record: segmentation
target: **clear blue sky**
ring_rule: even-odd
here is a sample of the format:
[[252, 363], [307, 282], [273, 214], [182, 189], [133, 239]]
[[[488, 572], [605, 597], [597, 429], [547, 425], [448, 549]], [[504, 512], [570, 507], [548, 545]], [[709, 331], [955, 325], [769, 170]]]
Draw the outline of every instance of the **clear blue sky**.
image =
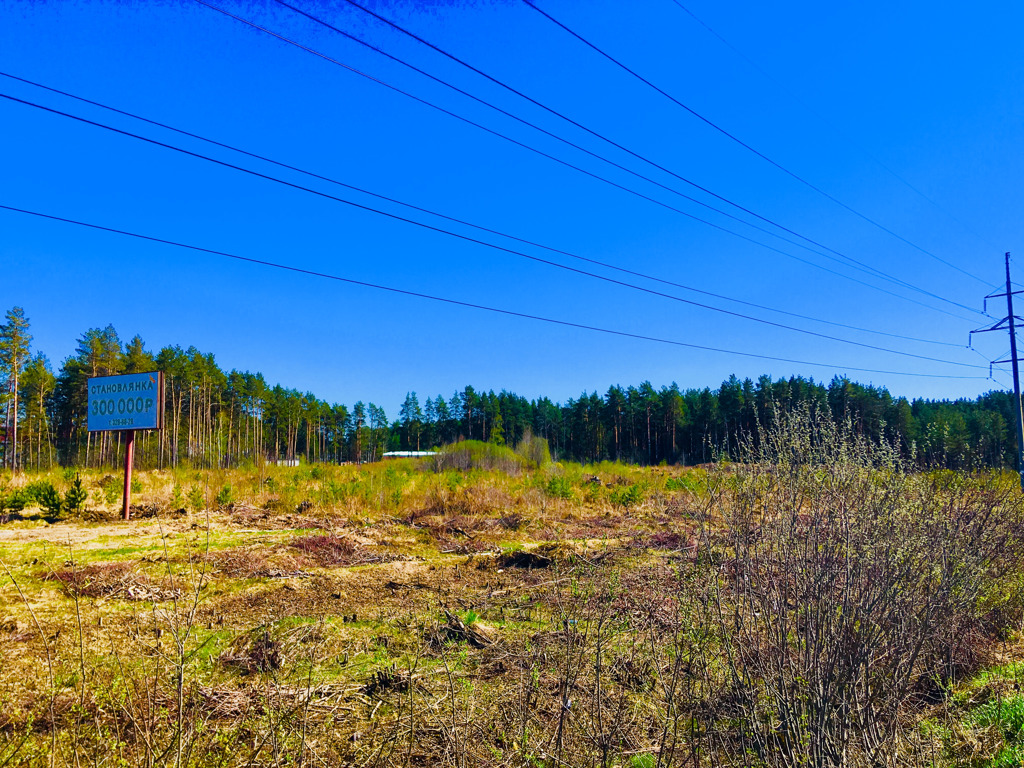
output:
[[[486, 235], [220, 149], [0, 76], [0, 92], [108, 124], [359, 202], [656, 290], [855, 341], [982, 367], [973, 369], [909, 358], [759, 324], [610, 284], [418, 228], [0, 98], [0, 204], [462, 301], [682, 342], [827, 364], [775, 362], [612, 336], [405, 297], [0, 211], [0, 305], [25, 307], [38, 348], [58, 366], [87, 328], [113, 324], [125, 340], [138, 332], [153, 351], [167, 344], [195, 345], [225, 367], [262, 371], [270, 381], [344, 403], [372, 399], [394, 416], [406, 390], [447, 396], [465, 384], [563, 400], [616, 383], [715, 387], [727, 376], [847, 375], [906, 396], [970, 397], [993, 388], [984, 358], [964, 349], [866, 334], [708, 298]], [[653, 0], [638, 3], [537, 0], [540, 7], [698, 112], [799, 176], [932, 254], [986, 280], [980, 283], [864, 221], [720, 134], [603, 58], [524, 3], [391, 3], [376, 1], [370, 7], [507, 84], [680, 175], [866, 265], [973, 309], [1003, 277], [1002, 252], [1023, 249], [1020, 179], [1024, 177], [1024, 67], [1018, 46], [1024, 11], [1020, 3], [729, 3]], [[224, 7], [404, 90], [639, 192], [805, 259], [957, 315], [952, 317], [864, 286], [701, 224], [499, 139], [193, 2], [16, 2], [0, 1], [0, 71], [76, 94], [425, 208], [658, 278], [825, 320], [960, 345], [986, 318], [838, 264], [733, 222], [538, 133], [273, 3], [224, 1]], [[708, 203], [722, 204], [585, 133], [343, 3], [294, 0], [295, 5], [547, 130]], [[1004, 335], [976, 340], [985, 356], [995, 358], [1009, 345]], [[857, 368], [982, 378], [950, 379], [860, 372]]]

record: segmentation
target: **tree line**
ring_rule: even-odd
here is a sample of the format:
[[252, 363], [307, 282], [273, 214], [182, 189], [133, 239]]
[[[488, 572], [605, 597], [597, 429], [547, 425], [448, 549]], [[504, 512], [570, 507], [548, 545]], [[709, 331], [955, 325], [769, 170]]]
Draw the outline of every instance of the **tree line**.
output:
[[649, 382], [587, 393], [562, 403], [543, 397], [531, 400], [507, 391], [478, 391], [469, 385], [451, 394], [421, 398], [409, 391], [393, 421], [379, 404], [360, 401], [350, 407], [322, 400], [312, 393], [269, 384], [261, 373], [222, 370], [212, 354], [175, 345], [151, 353], [138, 335], [123, 343], [113, 326], [89, 329], [78, 339], [75, 351], [54, 371], [46, 355], [32, 349], [29, 323], [19, 306], [8, 311], [0, 328], [0, 380], [6, 383], [0, 396], [4, 419], [0, 433], [3, 467], [108, 466], [121, 461], [124, 440], [119, 432], [88, 433], [86, 381], [91, 377], [158, 370], [165, 372], [165, 428], [158, 432], [140, 432], [136, 438], [136, 463], [144, 467], [224, 467], [300, 457], [309, 462], [371, 462], [390, 450], [421, 450], [466, 439], [515, 445], [529, 435], [547, 439], [553, 458], [585, 462], [612, 460], [643, 464], [702, 463], [740, 455], [743, 440], [753, 440], [781, 414], [802, 406], [839, 420], [848, 420], [861, 435], [889, 440], [919, 464], [954, 468], [1014, 466], [1016, 453], [1013, 394], [994, 390], [975, 399], [939, 400], [895, 398], [883, 387], [866, 386], [838, 376], [826, 384], [807, 377], [742, 379], [732, 376], [717, 388], [680, 389], [676, 384], [656, 388]]

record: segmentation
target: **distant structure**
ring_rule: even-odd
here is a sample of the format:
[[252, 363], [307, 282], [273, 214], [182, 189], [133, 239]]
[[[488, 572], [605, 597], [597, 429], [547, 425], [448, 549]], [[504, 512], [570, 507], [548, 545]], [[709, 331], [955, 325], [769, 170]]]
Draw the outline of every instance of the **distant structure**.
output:
[[382, 459], [403, 458], [412, 458], [433, 456], [438, 453], [435, 451], [391, 451], [383, 453]]
[[300, 459], [296, 458], [290, 459], [279, 459], [275, 462], [277, 466], [292, 467], [296, 467], [300, 466]]

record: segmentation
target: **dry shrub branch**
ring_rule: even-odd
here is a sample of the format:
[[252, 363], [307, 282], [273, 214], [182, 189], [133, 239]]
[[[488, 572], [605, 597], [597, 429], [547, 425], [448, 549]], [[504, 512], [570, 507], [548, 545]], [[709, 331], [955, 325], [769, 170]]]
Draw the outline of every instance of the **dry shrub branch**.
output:
[[[774, 766], [891, 765], [901, 746], [900, 730], [909, 711], [929, 696], [941, 695], [955, 677], [976, 667], [984, 648], [1020, 609], [1018, 586], [1021, 569], [1022, 507], [1019, 493], [982, 476], [961, 476], [953, 483], [907, 472], [890, 446], [865, 440], [848, 427], [817, 418], [807, 410], [791, 414], [781, 429], [765, 435], [735, 477], [734, 490], [722, 498], [723, 533], [717, 546], [709, 529], [703, 553], [709, 562], [710, 599], [705, 621], [721, 643], [717, 661], [725, 671], [722, 698], [705, 725], [710, 734], [716, 727], [723, 737], [709, 738], [709, 762], [737, 765], [754, 755], [758, 764]], [[736, 726], [722, 730], [722, 716], [729, 716]]]

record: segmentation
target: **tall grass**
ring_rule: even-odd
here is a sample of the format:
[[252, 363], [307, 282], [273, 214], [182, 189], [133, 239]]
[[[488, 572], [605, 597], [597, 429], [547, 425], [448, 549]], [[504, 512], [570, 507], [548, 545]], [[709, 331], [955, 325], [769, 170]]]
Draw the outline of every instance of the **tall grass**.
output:
[[[838, 768], [916, 763], [911, 731], [923, 708], [942, 703], [959, 681], [976, 673], [1023, 618], [1024, 508], [1019, 492], [999, 474], [916, 473], [890, 445], [867, 440], [849, 427], [800, 410], [749, 442], [737, 463], [682, 472], [606, 464], [586, 466], [536, 462], [507, 448], [483, 443], [460, 443], [427, 460], [361, 467], [266, 467], [258, 473], [180, 471], [143, 475], [143, 495], [159, 507], [159, 527], [174, 503], [224, 510], [179, 519], [159, 555], [121, 567], [84, 564], [72, 549], [51, 566], [4, 561], [2, 595], [18, 621], [0, 620], [0, 765], [287, 766], [291, 765], [582, 767], [742, 766]], [[220, 572], [209, 537], [216, 520], [254, 519], [279, 515], [281, 528], [319, 523], [324, 530], [236, 548], [231, 557], [276, 557], [292, 566]], [[1002, 735], [1009, 761], [1021, 737], [1018, 697], [979, 709], [972, 723]], [[398, 539], [436, 544], [408, 558], [385, 548]], [[90, 505], [105, 505], [100, 473], [85, 473]], [[596, 520], [618, 525], [598, 549], [587, 526]], [[559, 525], [571, 526], [574, 540], [557, 541]]]

